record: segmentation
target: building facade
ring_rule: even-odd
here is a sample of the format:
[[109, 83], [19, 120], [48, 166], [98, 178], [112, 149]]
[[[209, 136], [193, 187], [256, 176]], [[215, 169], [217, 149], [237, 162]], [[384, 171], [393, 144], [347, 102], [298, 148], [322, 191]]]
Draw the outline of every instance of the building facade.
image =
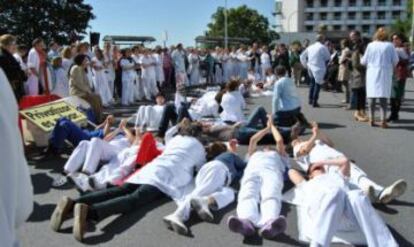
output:
[[274, 14], [276, 19], [276, 26], [279, 32], [309, 32], [316, 31], [320, 25], [325, 25], [329, 31], [347, 31], [355, 29], [359, 30], [365, 35], [372, 35], [378, 27], [389, 26], [394, 22], [399, 19], [403, 20], [407, 18], [407, 0], [275, 0], [275, 10]]

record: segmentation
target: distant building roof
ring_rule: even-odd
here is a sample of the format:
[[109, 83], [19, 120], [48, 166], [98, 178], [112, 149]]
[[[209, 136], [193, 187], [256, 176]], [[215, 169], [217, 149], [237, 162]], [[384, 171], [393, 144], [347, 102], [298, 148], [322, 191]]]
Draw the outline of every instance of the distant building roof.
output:
[[106, 35], [103, 39], [103, 41], [109, 41], [115, 43], [113, 44], [130, 45], [131, 45], [139, 43], [154, 42], [157, 40], [153, 37], [149, 36], [130, 36], [112, 35]]
[[[213, 37], [201, 36], [197, 36], [195, 39], [196, 43], [207, 44], [220, 44], [224, 43], [224, 37]], [[250, 39], [249, 38], [235, 37], [229, 37], [228, 39], [228, 43], [231, 44], [243, 44], [250, 43]]]

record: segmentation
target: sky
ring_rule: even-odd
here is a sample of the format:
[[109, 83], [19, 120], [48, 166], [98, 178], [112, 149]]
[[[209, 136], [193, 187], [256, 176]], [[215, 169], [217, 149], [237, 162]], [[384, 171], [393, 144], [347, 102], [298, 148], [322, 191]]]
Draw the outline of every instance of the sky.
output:
[[[99, 32], [101, 40], [106, 35], [122, 35], [153, 36], [157, 41], [150, 46], [161, 45], [163, 41], [163, 34], [166, 30], [168, 34], [167, 45], [182, 43], [186, 46], [195, 46], [195, 36], [203, 35], [207, 29], [207, 25], [211, 20], [211, 16], [220, 6], [224, 6], [226, 0], [84, 0], [93, 7], [93, 12], [96, 18], [89, 23], [90, 27], [87, 31]], [[227, 0], [228, 8], [236, 7], [244, 4], [251, 8], [255, 9], [261, 14], [267, 17], [271, 25], [275, 23], [271, 14], [274, 6], [274, 0]]]

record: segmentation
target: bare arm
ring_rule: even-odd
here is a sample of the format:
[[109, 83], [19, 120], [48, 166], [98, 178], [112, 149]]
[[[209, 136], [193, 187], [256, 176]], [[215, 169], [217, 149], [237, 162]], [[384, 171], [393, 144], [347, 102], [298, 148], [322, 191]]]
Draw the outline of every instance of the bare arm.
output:
[[270, 115], [268, 115], [268, 125], [272, 126], [271, 127], [271, 131], [276, 143], [276, 149], [279, 154], [283, 156], [288, 156], [288, 154], [286, 152], [283, 138], [278, 130], [274, 125], [273, 123], [272, 116]]
[[288, 172], [289, 179], [291, 180], [293, 184], [298, 185], [304, 181], [305, 181], [305, 179], [302, 175], [301, 173], [294, 169], [290, 169]]
[[338, 166], [340, 171], [344, 176], [349, 177], [350, 175], [350, 161], [344, 156], [340, 157], [339, 158], [326, 160], [316, 162], [311, 166], [326, 166], [324, 165], [331, 166]]
[[267, 126], [267, 127], [259, 131], [254, 135], [250, 138], [248, 149], [248, 153], [247, 151], [248, 156], [250, 156], [255, 152], [257, 148], [257, 144], [270, 130], [270, 126]]

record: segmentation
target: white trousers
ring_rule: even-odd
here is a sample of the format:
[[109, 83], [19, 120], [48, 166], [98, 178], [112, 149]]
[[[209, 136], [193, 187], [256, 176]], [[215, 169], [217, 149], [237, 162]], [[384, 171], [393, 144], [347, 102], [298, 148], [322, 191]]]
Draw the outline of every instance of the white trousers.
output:
[[364, 234], [367, 241], [368, 246], [377, 247], [381, 246], [388, 247], [398, 246], [388, 228], [372, 206], [368, 199], [361, 190], [354, 190], [347, 192], [338, 188], [325, 193], [324, 197], [314, 197], [323, 199], [317, 202], [318, 208], [317, 212], [314, 216], [312, 222], [314, 222], [312, 235], [311, 237], [313, 241], [323, 246], [330, 246], [331, 241], [337, 230], [340, 224], [338, 224], [343, 216], [358, 225]]
[[353, 163], [351, 163], [350, 176], [349, 183], [350, 181], [351, 185], [355, 186], [360, 189], [365, 191], [368, 187], [368, 186], [372, 186], [378, 195], [384, 188], [384, 187], [380, 185], [379, 185], [370, 179], [368, 177], [366, 173], [356, 165]]
[[100, 160], [104, 160], [108, 161], [113, 157], [117, 155], [117, 153], [121, 151], [121, 147], [118, 147], [98, 138], [93, 138], [89, 141], [81, 141], [75, 149], [67, 161], [64, 167], [65, 172], [69, 174], [73, 173], [77, 171], [82, 168], [82, 171], [88, 174], [92, 174], [96, 171], [99, 164]]
[[134, 86], [134, 81], [133, 79], [123, 78], [122, 81], [122, 93], [121, 104], [124, 105], [128, 105], [134, 102], [134, 91], [135, 93]]
[[[245, 174], [241, 182], [238, 198], [237, 211], [238, 218], [247, 219], [252, 222], [255, 226], [260, 228], [269, 221], [279, 217], [281, 209], [281, 203], [283, 183], [283, 176], [281, 173], [269, 171], [263, 171], [252, 174]], [[260, 204], [260, 210], [258, 209]]]
[[25, 83], [25, 89], [26, 95], [32, 96], [34, 95], [38, 95], [39, 93], [39, 79], [38, 77], [34, 75], [30, 75]]
[[150, 100], [155, 97], [155, 96], [158, 92], [157, 84], [156, 79], [155, 77], [142, 77], [141, 79], [144, 95], [147, 100]]
[[96, 189], [102, 189], [106, 188], [108, 184], [114, 185], [118, 182], [125, 178], [134, 170], [135, 166], [136, 155], [129, 157], [122, 162], [116, 157], [110, 160], [110, 162], [102, 167], [98, 172], [90, 176], [95, 182]]
[[158, 129], [160, 124], [160, 117], [155, 115], [157, 114], [156, 113], [151, 105], [147, 105], [143, 106], [140, 106], [137, 112], [136, 120], [135, 122], [135, 126], [141, 126], [146, 125], [148, 128], [153, 129]]
[[178, 202], [178, 207], [174, 214], [184, 221], [188, 220], [190, 215], [191, 209], [190, 201], [194, 198], [201, 197], [206, 197], [210, 196], [214, 198], [218, 207], [218, 210], [225, 207], [235, 200], [235, 195], [234, 190], [228, 186], [226, 182], [230, 179], [229, 176], [230, 176], [228, 168], [224, 164], [217, 162], [212, 161], [206, 164], [201, 168], [197, 175], [195, 179], [195, 186], [194, 190], [187, 195], [185, 197], [182, 201]]

